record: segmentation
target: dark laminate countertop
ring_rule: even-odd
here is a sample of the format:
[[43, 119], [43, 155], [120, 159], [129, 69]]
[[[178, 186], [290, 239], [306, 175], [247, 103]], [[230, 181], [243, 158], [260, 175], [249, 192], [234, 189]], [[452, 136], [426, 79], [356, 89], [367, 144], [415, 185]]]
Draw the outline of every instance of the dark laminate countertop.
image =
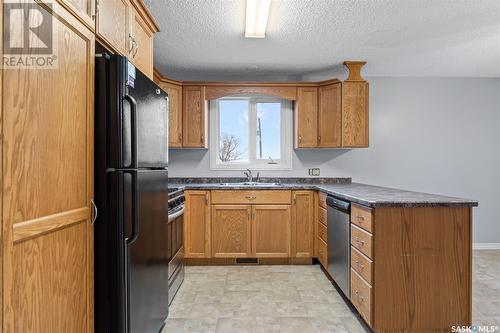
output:
[[[288, 189], [292, 190], [303, 189], [317, 190], [335, 196], [339, 198], [370, 207], [473, 207], [478, 206], [478, 202], [474, 200], [464, 199], [433, 194], [423, 193], [356, 183], [351, 183], [349, 178], [334, 178], [316, 182], [299, 180], [295, 183], [296, 179], [288, 179], [293, 182], [283, 182], [276, 186], [271, 187], [267, 186], [260, 186], [222, 185], [218, 183], [210, 182], [196, 182], [197, 179], [192, 179], [188, 181], [184, 179], [178, 179], [184, 182], [175, 182], [170, 185], [173, 187], [182, 187], [188, 190], [216, 190], [225, 189], [232, 190], [236, 189], [257, 190], [268, 189], [273, 190]], [[232, 181], [221, 181], [225, 183], [229, 183]], [[237, 179], [232, 182], [238, 182], [241, 180]], [[278, 182], [276, 179], [272, 181]]]

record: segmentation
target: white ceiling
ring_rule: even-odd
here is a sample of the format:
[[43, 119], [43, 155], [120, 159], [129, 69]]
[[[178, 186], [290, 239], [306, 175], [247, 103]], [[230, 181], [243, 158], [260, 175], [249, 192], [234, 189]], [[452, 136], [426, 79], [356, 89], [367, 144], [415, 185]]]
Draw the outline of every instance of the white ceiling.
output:
[[161, 26], [161, 32], [155, 35], [154, 46], [154, 64], [163, 74], [178, 79], [264, 79], [295, 80], [311, 78], [315, 73], [334, 70], [345, 60], [364, 60], [368, 62], [363, 71], [365, 76], [434, 76], [457, 77], [500, 77], [500, 0], [272, 0], [266, 39], [247, 39], [243, 38], [245, 19], [245, 0], [144, 0]]

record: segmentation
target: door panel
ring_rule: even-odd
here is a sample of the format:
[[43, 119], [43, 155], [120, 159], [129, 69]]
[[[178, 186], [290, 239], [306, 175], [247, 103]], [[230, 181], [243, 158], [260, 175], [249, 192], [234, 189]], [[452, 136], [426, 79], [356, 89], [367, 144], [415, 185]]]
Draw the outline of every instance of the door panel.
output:
[[[128, 282], [128, 303], [129, 329], [130, 333], [149, 332], [159, 332], [168, 312], [168, 240], [167, 236], [168, 208], [168, 172], [159, 170], [155, 171], [137, 171], [138, 217], [136, 229], [137, 238], [127, 241], [127, 252], [129, 269]], [[126, 235], [130, 238], [133, 233], [127, 231]]]
[[342, 94], [343, 103], [342, 104], [342, 145], [345, 147], [367, 147], [369, 144], [369, 134], [368, 105], [368, 82], [349, 82], [347, 81], [343, 83]]
[[306, 148], [317, 147], [318, 141], [318, 88], [297, 88], [297, 97], [295, 114], [296, 138], [295, 148]]
[[131, 20], [132, 37], [135, 43], [134, 48], [133, 48], [129, 57], [134, 64], [146, 75], [151, 79], [153, 79], [153, 34], [144, 21], [135, 9], [131, 8], [132, 11]]
[[211, 257], [211, 241], [210, 232], [211, 234], [210, 205], [210, 191], [185, 191], [185, 197], [186, 201], [185, 206], [186, 208], [184, 216], [184, 236], [185, 258], [207, 258]]
[[169, 148], [178, 148], [182, 147], [182, 86], [177, 85], [164, 82], [158, 83], [161, 88], [167, 92], [169, 99], [169, 112], [168, 110], [169, 117], [168, 121], [169, 127], [168, 126], [169, 136]]
[[98, 0], [58, 0], [71, 12], [83, 23], [91, 30], [94, 31], [95, 27], [96, 1]]
[[251, 205], [212, 205], [212, 253], [213, 257], [251, 257]]
[[58, 3], [54, 2], [51, 10], [43, 4], [36, 3], [40, 10], [55, 11], [53, 23], [56, 27], [54, 37], [57, 41], [57, 69], [12, 69], [3, 71], [3, 85], [9, 92], [3, 91], [3, 168], [2, 172], [3, 214], [2, 254], [3, 266], [3, 332], [75, 332], [90, 331], [93, 327], [93, 234], [90, 222], [90, 200], [93, 195], [93, 142], [94, 36], [92, 32]]
[[207, 121], [205, 94], [205, 87], [197, 86], [187, 86], [183, 88], [183, 146], [190, 148], [206, 148], [208, 147], [207, 143], [208, 141], [206, 137], [207, 125], [206, 121]]
[[110, 47], [117, 51], [120, 55], [128, 56], [129, 38], [129, 4], [127, 0], [101, 0], [99, 3], [99, 8], [97, 12], [97, 36]]
[[290, 257], [290, 236], [291, 214], [291, 205], [254, 205], [252, 208], [252, 253], [257, 257]]
[[319, 87], [319, 104], [318, 127], [319, 131], [318, 144], [319, 147], [330, 148], [340, 147], [342, 143], [341, 141], [342, 115], [342, 84], [339, 82], [327, 86]]
[[293, 214], [292, 221], [292, 257], [303, 257], [308, 258], [313, 256], [313, 241], [314, 233], [313, 229], [314, 211], [314, 192], [310, 191], [292, 191], [293, 200], [292, 213]]

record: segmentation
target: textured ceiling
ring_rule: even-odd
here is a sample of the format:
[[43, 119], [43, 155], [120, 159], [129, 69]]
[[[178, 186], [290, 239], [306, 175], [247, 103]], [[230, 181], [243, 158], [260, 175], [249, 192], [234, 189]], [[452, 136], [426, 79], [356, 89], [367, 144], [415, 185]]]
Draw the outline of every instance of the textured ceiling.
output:
[[245, 0], [144, 0], [161, 26], [161, 32], [155, 35], [154, 64], [163, 74], [179, 79], [289, 79], [293, 80], [311, 77], [316, 73], [335, 70], [345, 60], [368, 60], [363, 72], [366, 76], [441, 76], [464, 77], [500, 77], [500, 0], [273, 0], [265, 39], [244, 39]]

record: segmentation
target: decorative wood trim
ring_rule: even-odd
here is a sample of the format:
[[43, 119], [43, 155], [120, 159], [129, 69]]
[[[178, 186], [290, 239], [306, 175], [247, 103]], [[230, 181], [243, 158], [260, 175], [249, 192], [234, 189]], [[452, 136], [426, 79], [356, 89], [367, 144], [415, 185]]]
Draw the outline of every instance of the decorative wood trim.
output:
[[139, 14], [141, 18], [145, 21], [148, 27], [151, 31], [153, 33], [159, 32], [160, 28], [157, 22], [146, 7], [143, 1], [144, 0], [130, 0], [130, 2], [134, 7]]
[[365, 81], [363, 77], [361, 75], [361, 68], [367, 63], [364, 61], [345, 61], [343, 64], [346, 66], [349, 72], [348, 78], [344, 81]]
[[271, 95], [279, 97], [288, 100], [292, 100], [292, 101], [297, 99], [297, 91], [296, 87], [292, 86], [206, 86], [205, 97], [206, 100], [211, 100], [216, 99], [227, 96], [242, 94], [258, 94]]
[[40, 236], [47, 233], [55, 231], [80, 222], [85, 222], [90, 216], [90, 207], [84, 207], [78, 209], [46, 216], [39, 218], [14, 224], [13, 229], [13, 242], [16, 243]]

